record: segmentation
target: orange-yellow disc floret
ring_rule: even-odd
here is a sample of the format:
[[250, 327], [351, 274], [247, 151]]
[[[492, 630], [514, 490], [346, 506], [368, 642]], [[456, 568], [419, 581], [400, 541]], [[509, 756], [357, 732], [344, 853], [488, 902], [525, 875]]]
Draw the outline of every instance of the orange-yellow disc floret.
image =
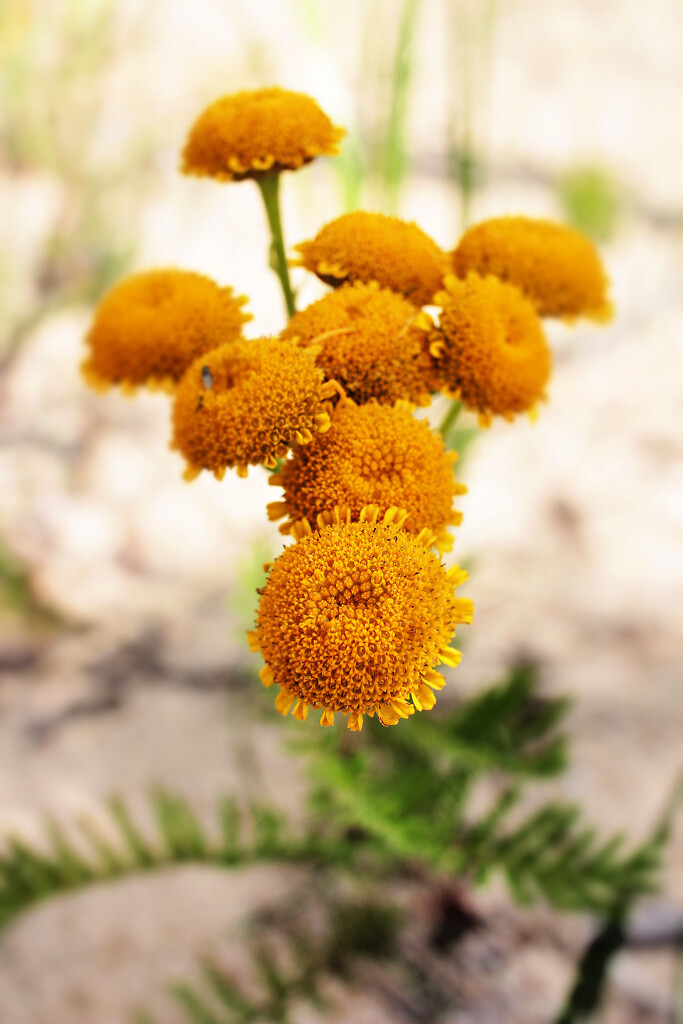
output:
[[417, 710], [430, 709], [435, 702], [434, 691], [445, 683], [436, 666], [457, 664], [461, 655], [449, 646], [458, 623], [472, 621], [472, 601], [456, 597], [455, 588], [468, 577], [458, 566], [447, 570], [427, 547], [433, 538], [428, 530], [416, 537], [400, 527], [405, 514], [393, 508], [382, 517], [377, 508], [368, 507], [354, 523], [347, 512], [313, 533], [307, 525], [296, 531], [297, 543], [287, 548], [272, 565], [260, 598], [256, 630], [247, 635], [252, 649], [261, 651], [266, 665], [260, 674], [265, 686], [279, 685], [276, 708], [285, 715], [293, 708], [296, 718], [305, 719], [309, 709], [322, 709], [321, 725], [332, 725], [335, 711], [348, 715], [348, 728], [361, 729], [364, 714], [377, 715], [383, 724], [392, 725]]
[[179, 380], [195, 358], [217, 346], [240, 337], [243, 324], [252, 318], [241, 309], [247, 300], [199, 273], [176, 269], [156, 269], [130, 276], [119, 283], [101, 301], [86, 339], [89, 353], [81, 368], [87, 381], [100, 390], [115, 384], [130, 389], [143, 385], [153, 387], [172, 385]]
[[401, 296], [372, 284], [359, 284], [330, 293], [295, 315], [282, 333], [282, 337], [295, 339], [304, 344], [316, 343], [322, 347], [317, 362], [329, 379], [336, 379], [355, 402], [363, 403], [373, 399], [385, 404], [391, 404], [400, 399], [427, 406], [431, 399], [430, 392], [437, 389], [434, 361], [428, 350], [428, 337], [421, 323], [424, 317], [417, 308]]
[[599, 256], [591, 240], [571, 227], [550, 221], [520, 216], [505, 216], [481, 222], [466, 231], [453, 254], [453, 265], [456, 275], [464, 278], [471, 270], [483, 276], [493, 275], [518, 287], [532, 300], [540, 316], [559, 317], [570, 321], [582, 316], [601, 321], [611, 318], [612, 307], [607, 294], [609, 282]]
[[283, 487], [283, 500], [270, 503], [268, 510], [270, 519], [289, 518], [280, 531], [288, 533], [295, 522], [305, 519], [312, 525], [329, 521], [335, 506], [348, 507], [353, 520], [357, 520], [364, 506], [375, 505], [382, 515], [396, 505], [409, 513], [404, 529], [417, 534], [425, 527], [434, 533], [440, 550], [449, 550], [453, 541], [447, 527], [460, 523], [462, 515], [452, 509], [455, 496], [467, 490], [455, 480], [453, 469], [458, 454], [446, 450], [441, 436], [431, 431], [426, 421], [414, 419], [409, 405], [400, 403], [394, 408], [372, 403], [360, 406], [345, 400], [337, 408], [330, 430], [305, 447], [297, 449], [281, 470], [270, 477], [269, 483]]
[[343, 215], [324, 226], [312, 240], [303, 242], [294, 248], [301, 255], [297, 262], [335, 288], [345, 283], [377, 281], [381, 286], [406, 296], [415, 306], [427, 305], [442, 286], [443, 275], [449, 270], [449, 257], [416, 224], [373, 212], [356, 211]]
[[345, 130], [334, 126], [312, 97], [305, 94], [272, 87], [227, 95], [212, 103], [200, 116], [191, 129], [182, 154], [182, 171], [187, 174], [212, 177], [222, 180], [240, 180], [260, 177], [264, 174], [297, 169], [321, 155], [335, 155]]
[[478, 413], [483, 424], [488, 423], [494, 414], [511, 420], [517, 412], [534, 411], [537, 401], [545, 399], [545, 390], [552, 368], [551, 352], [534, 306], [518, 289], [495, 278], [469, 274], [465, 280], [449, 277], [444, 291], [436, 296], [436, 303], [441, 306], [440, 329], [432, 335], [432, 351], [439, 356], [440, 371], [445, 389]]
[[245, 476], [249, 465], [262, 464], [270, 468], [295, 445], [311, 442], [314, 432], [327, 430], [331, 422], [323, 402], [335, 392], [335, 385], [324, 383], [323, 373], [315, 364], [316, 349], [302, 349], [290, 342], [277, 339], [262, 338], [227, 344], [201, 357], [190, 367], [179, 386], [173, 409], [173, 447], [178, 449], [187, 461], [186, 479], [192, 479], [203, 469], [211, 470], [219, 480], [227, 468], [236, 468], [239, 474]]

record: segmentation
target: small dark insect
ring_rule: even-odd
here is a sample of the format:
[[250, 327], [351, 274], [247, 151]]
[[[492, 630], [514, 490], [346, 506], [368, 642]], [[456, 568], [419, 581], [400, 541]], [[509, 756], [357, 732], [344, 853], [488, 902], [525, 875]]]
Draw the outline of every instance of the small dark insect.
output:
[[[201, 378], [205, 389], [210, 390], [213, 385], [213, 378], [209, 366], [203, 366], [201, 370]], [[204, 396], [200, 393], [195, 411], [196, 412], [200, 411], [203, 407]]]

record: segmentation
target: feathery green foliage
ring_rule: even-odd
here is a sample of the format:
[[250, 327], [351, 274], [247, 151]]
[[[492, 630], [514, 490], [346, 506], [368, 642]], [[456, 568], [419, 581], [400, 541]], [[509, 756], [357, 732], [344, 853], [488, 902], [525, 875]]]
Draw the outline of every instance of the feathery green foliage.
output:
[[[484, 883], [495, 870], [503, 873], [515, 898], [524, 905], [540, 898], [563, 910], [588, 910], [605, 913], [633, 897], [653, 890], [665, 836], [661, 829], [651, 840], [626, 853], [620, 835], [603, 841], [582, 821], [579, 807], [552, 801], [520, 820], [519, 804], [525, 780], [550, 778], [562, 770], [566, 761], [566, 745], [557, 728], [568, 706], [564, 700], [537, 698], [535, 672], [526, 666], [513, 671], [506, 682], [488, 690], [443, 717], [416, 716], [408, 728], [383, 729], [373, 721], [361, 741], [352, 747], [332, 733], [309, 747], [316, 805], [372, 838], [380, 857], [420, 860], [438, 871]], [[476, 821], [467, 810], [475, 786], [488, 783], [496, 792], [486, 813]]]
[[[0, 857], [0, 928], [26, 908], [55, 894], [135, 873], [188, 862], [234, 867], [259, 861], [303, 861], [349, 867], [360, 853], [381, 872], [403, 860], [420, 860], [436, 870], [481, 884], [496, 870], [503, 873], [515, 897], [524, 904], [542, 898], [563, 910], [588, 910], [607, 913], [653, 888], [667, 831], [665, 827], [636, 849], [625, 853], [621, 836], [600, 840], [575, 806], [552, 802], [521, 818], [518, 805], [526, 782], [551, 777], [564, 769], [567, 748], [558, 728], [567, 707], [565, 700], [537, 698], [535, 673], [526, 667], [515, 670], [507, 681], [467, 701], [447, 716], [416, 716], [408, 728], [383, 729], [374, 722], [354, 741], [332, 730], [305, 744], [314, 781], [311, 822], [296, 834], [272, 807], [252, 806], [243, 812], [231, 798], [221, 801], [214, 830], [206, 829], [184, 798], [159, 790], [151, 795], [154, 828], [141, 829], [123, 801], [115, 797], [109, 804], [109, 828], [98, 828], [92, 820], [82, 820], [68, 831], [49, 821], [44, 844], [37, 846], [10, 836]], [[475, 787], [485, 783], [495, 792], [485, 813], [475, 820], [467, 809]]]
[[[481, 885], [496, 870], [504, 875], [515, 899], [525, 904], [541, 898], [562, 911], [594, 911], [608, 922], [625, 920], [635, 898], [653, 890], [678, 794], [650, 839], [628, 852], [620, 835], [600, 840], [576, 807], [553, 801], [523, 814], [519, 804], [527, 785], [557, 776], [566, 765], [566, 745], [560, 729], [568, 705], [565, 700], [537, 696], [535, 671], [526, 665], [513, 670], [508, 678], [443, 715], [416, 715], [408, 728], [383, 729], [372, 721], [360, 736], [326, 729], [304, 744], [314, 781], [309, 826], [295, 832], [274, 808], [261, 805], [242, 809], [232, 797], [220, 801], [216, 821], [206, 828], [185, 798], [159, 789], [151, 795], [152, 820], [142, 828], [121, 798], [110, 800], [107, 825], [84, 819], [67, 828], [49, 820], [41, 845], [9, 836], [0, 855], [0, 929], [25, 909], [55, 895], [132, 874], [190, 862], [230, 868], [266, 861], [309, 863], [335, 872], [361, 865], [367, 877], [383, 878], [419, 862], [436, 872]], [[213, 963], [203, 963], [201, 983], [177, 984], [172, 991], [190, 1024], [247, 1024], [260, 1021], [288, 1022], [293, 1004], [319, 1000], [318, 984], [325, 974], [348, 976], [357, 957], [387, 955], [400, 932], [400, 918], [394, 907], [348, 905], [332, 902], [325, 888], [326, 940], [313, 942], [293, 930], [288, 936], [293, 951], [284, 964], [260, 944], [254, 951], [254, 973], [260, 980], [259, 995], [247, 990]], [[577, 1009], [599, 998], [609, 957], [600, 943], [588, 949], [562, 1021], [575, 1021]], [[471, 812], [472, 794], [484, 784], [490, 794], [487, 808], [476, 816]], [[138, 1024], [154, 1024], [152, 1016], [142, 1014]]]
[[318, 829], [294, 835], [275, 809], [253, 806], [242, 812], [231, 797], [220, 801], [214, 837], [201, 823], [185, 798], [159, 790], [151, 795], [151, 806], [156, 828], [141, 829], [122, 800], [116, 797], [110, 801], [108, 828], [98, 827], [91, 819], [81, 819], [68, 833], [55, 822], [48, 822], [44, 843], [35, 845], [16, 837], [8, 838], [0, 855], [0, 929], [31, 905], [62, 893], [137, 873], [190, 862], [230, 868], [261, 861], [323, 861], [327, 863], [343, 862], [349, 855], [344, 845], [337, 840], [330, 842]]
[[[254, 972], [259, 982], [257, 995], [252, 994], [230, 974], [212, 960], [204, 959], [200, 965], [200, 979], [199, 983], [177, 982], [171, 988], [171, 994], [182, 1010], [189, 1024], [256, 1024], [263, 1021], [284, 1024], [292, 1019], [291, 1008], [294, 1003], [308, 1002], [321, 1009], [328, 1007], [319, 990], [322, 962], [312, 943], [305, 936], [294, 936], [291, 943], [295, 958], [294, 963], [286, 969], [281, 966], [271, 952], [265, 947], [258, 948], [253, 955]], [[138, 1024], [157, 1024], [156, 1019], [147, 1013], [138, 1016]]]
[[[260, 1022], [282, 1024], [297, 1019], [291, 1015], [294, 1007], [306, 1002], [322, 1012], [330, 1007], [321, 990], [322, 982], [333, 975], [349, 980], [353, 963], [361, 959], [380, 961], [395, 953], [397, 935], [403, 919], [394, 907], [367, 900], [350, 900], [339, 904], [326, 902], [327, 913], [324, 930], [314, 935], [299, 925], [281, 933], [278, 956], [271, 947], [261, 942], [251, 950], [251, 985], [242, 984], [220, 965], [209, 959], [199, 961], [199, 981], [174, 983], [170, 990], [175, 1001], [181, 1008], [189, 1024], [250, 1024]], [[137, 1016], [136, 1024], [158, 1024], [148, 1012]]]

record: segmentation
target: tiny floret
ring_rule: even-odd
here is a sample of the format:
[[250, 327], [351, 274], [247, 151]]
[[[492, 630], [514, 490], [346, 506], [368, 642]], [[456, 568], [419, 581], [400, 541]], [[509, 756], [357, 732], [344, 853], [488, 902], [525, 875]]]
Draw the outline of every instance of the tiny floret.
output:
[[505, 216], [484, 221], [466, 230], [453, 255], [453, 265], [456, 275], [464, 278], [470, 271], [484, 276], [491, 275], [517, 286], [532, 300], [541, 316], [558, 317], [571, 322], [580, 316], [600, 321], [608, 320], [612, 314], [612, 307], [608, 297], [608, 279], [597, 251], [591, 240], [575, 229], [556, 222], [520, 216]]
[[392, 404], [398, 400], [405, 400], [420, 405], [429, 405], [432, 390], [437, 390], [434, 359], [430, 356], [428, 335], [420, 324], [420, 311], [403, 297], [373, 283], [341, 288], [329, 294], [293, 316], [282, 335], [305, 344], [313, 343], [322, 347], [317, 362], [329, 379], [337, 379], [351, 399], [361, 404], [373, 399], [385, 404]]
[[276, 710], [304, 720], [310, 709], [322, 711], [321, 725], [332, 725], [336, 711], [348, 716], [348, 729], [361, 730], [364, 715], [377, 715], [383, 725], [392, 725], [418, 711], [434, 706], [435, 692], [445, 684], [437, 666], [458, 664], [460, 654], [450, 646], [457, 624], [472, 621], [472, 601], [456, 597], [455, 589], [468, 575], [457, 567], [446, 570], [428, 547], [433, 537], [428, 530], [415, 537], [401, 527], [406, 513], [393, 508], [382, 516], [375, 506], [362, 510], [359, 520], [353, 523], [348, 510], [338, 510], [332, 522], [313, 532], [307, 523], [294, 532], [298, 542], [285, 549], [272, 566], [261, 594], [256, 629], [248, 635], [251, 647], [260, 650], [266, 664], [260, 675], [265, 686], [279, 685]]
[[181, 170], [186, 174], [238, 181], [248, 178], [259, 178], [265, 174], [297, 169], [321, 155], [336, 155], [344, 130], [335, 126], [309, 95], [274, 87], [250, 91], [243, 91], [222, 97], [210, 105], [193, 125], [183, 151]]
[[552, 368], [551, 352], [534, 306], [517, 288], [494, 277], [483, 278], [471, 272], [465, 280], [448, 277], [445, 290], [436, 296], [436, 304], [441, 306], [440, 328], [432, 334], [432, 351], [437, 357], [444, 389], [450, 394], [462, 400], [468, 408], [478, 412], [482, 425], [489, 424], [492, 416], [499, 415], [509, 420], [521, 412], [533, 413], [538, 402], [545, 399], [545, 390]]
[[316, 274], [320, 279], [334, 287], [347, 283], [376, 281], [383, 287], [402, 294], [418, 307], [430, 303], [435, 293], [441, 288], [444, 274], [449, 268], [449, 257], [416, 224], [373, 212], [356, 211], [343, 215], [324, 226], [312, 240], [300, 243], [295, 249], [301, 256], [295, 263]]
[[239, 475], [246, 476], [249, 465], [263, 464], [270, 469], [297, 444], [309, 444], [315, 432], [329, 429], [330, 421], [325, 400], [335, 393], [335, 385], [324, 383], [323, 373], [315, 364], [316, 351], [299, 348], [291, 342], [262, 338], [223, 345], [197, 360], [189, 369], [178, 387], [173, 410], [173, 447], [179, 450], [187, 462], [186, 479], [191, 480], [205, 468], [221, 479], [227, 468], [236, 468]]
[[173, 388], [196, 357], [226, 342], [239, 339], [243, 324], [252, 318], [242, 308], [247, 300], [201, 274], [177, 269], [156, 269], [130, 276], [114, 287], [101, 301], [86, 339], [89, 351], [81, 369], [88, 383], [102, 391], [115, 384], [131, 391], [140, 386]]
[[297, 450], [268, 481], [283, 488], [283, 500], [270, 503], [268, 512], [271, 519], [288, 518], [280, 529], [287, 534], [296, 522], [305, 519], [312, 525], [332, 521], [334, 506], [348, 507], [355, 522], [366, 505], [378, 506], [381, 515], [397, 505], [408, 513], [404, 528], [415, 535], [426, 528], [434, 533], [437, 547], [444, 552], [453, 545], [448, 527], [460, 523], [462, 514], [453, 510], [454, 498], [467, 489], [455, 480], [453, 469], [457, 454], [446, 450], [440, 435], [430, 430], [428, 422], [414, 418], [410, 405], [400, 403], [394, 408], [373, 403], [358, 406], [347, 400], [338, 407], [330, 431], [315, 437], [311, 444]]

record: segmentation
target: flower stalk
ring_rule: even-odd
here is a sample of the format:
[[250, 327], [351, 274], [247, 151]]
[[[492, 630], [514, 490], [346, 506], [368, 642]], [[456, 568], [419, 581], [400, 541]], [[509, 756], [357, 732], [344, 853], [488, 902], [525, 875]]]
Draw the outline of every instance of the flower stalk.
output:
[[438, 429], [446, 444], [449, 432], [457, 420], [462, 409], [463, 403], [459, 400], [453, 400]]
[[264, 174], [256, 180], [263, 199], [271, 235], [271, 266], [279, 278], [283, 293], [287, 313], [290, 318], [296, 313], [295, 300], [291, 285], [285, 253], [284, 241], [281, 221], [279, 197], [279, 187], [280, 173]]

